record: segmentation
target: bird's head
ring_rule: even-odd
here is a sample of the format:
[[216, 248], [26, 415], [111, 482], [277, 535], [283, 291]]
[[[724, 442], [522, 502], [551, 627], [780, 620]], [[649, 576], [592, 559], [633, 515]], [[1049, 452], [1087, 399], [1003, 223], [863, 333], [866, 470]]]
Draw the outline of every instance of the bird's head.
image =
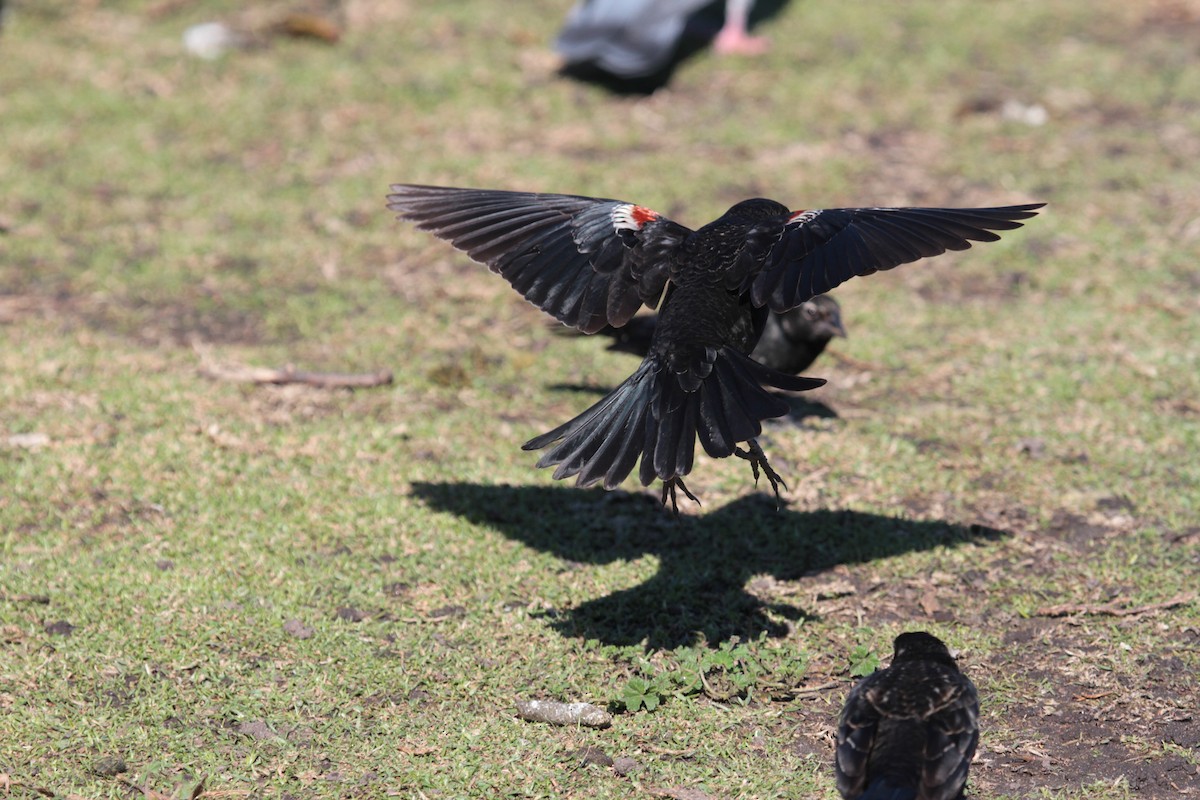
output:
[[764, 198], [754, 198], [739, 202], [733, 206], [726, 212], [725, 217], [752, 221], [755, 220], [786, 217], [791, 213], [787, 207], [775, 201]]
[[918, 631], [902, 633], [894, 641], [894, 650], [893, 663], [904, 661], [939, 661], [956, 667], [956, 661], [945, 644], [938, 638], [926, 632]]
[[842, 323], [839, 304], [829, 295], [818, 295], [806, 301], [794, 310], [780, 316], [780, 322], [786, 335], [793, 340], [813, 340], [828, 341], [836, 336], [846, 337], [847, 333]]

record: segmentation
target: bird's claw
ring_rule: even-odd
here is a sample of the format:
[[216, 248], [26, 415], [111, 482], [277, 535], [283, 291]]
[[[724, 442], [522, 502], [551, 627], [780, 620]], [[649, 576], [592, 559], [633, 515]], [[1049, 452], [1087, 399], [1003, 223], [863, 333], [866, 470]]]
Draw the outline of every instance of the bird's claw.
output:
[[698, 505], [702, 505], [697, 497], [690, 492], [680, 477], [675, 477], [663, 481], [661, 501], [665, 507], [669, 496], [673, 514], [678, 515], [678, 510], [676, 492], [677, 488], [683, 491], [686, 497], [693, 501]]
[[756, 486], [760, 476], [760, 469], [770, 483], [777, 502], [777, 507], [781, 506], [780, 486], [786, 491], [787, 487], [786, 483], [770, 465], [766, 455], [754, 438], [747, 441], [748, 449], [743, 449], [739, 447], [734, 447], [734, 454], [749, 461]]

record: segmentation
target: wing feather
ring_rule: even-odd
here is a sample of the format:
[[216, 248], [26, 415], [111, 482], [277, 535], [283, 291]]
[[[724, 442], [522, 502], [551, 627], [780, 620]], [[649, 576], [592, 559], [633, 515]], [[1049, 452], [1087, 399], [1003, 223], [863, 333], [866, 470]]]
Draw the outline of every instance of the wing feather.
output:
[[644, 304], [656, 302], [663, 289], [668, 272], [665, 264], [691, 231], [650, 210], [616, 200], [578, 196], [393, 184], [388, 206], [405, 219], [447, 241], [503, 277], [530, 302], [566, 324], [591, 334], [607, 325], [620, 327]]
[[757, 272], [748, 279], [752, 302], [757, 306], [768, 305], [772, 311], [783, 312], [856, 276], [861, 276], [953, 250], [965, 250], [975, 241], [990, 242], [1000, 238], [994, 231], [1015, 229], [1045, 204], [1029, 204], [1003, 207], [958, 209], [932, 208], [852, 208], [815, 210], [795, 213]]

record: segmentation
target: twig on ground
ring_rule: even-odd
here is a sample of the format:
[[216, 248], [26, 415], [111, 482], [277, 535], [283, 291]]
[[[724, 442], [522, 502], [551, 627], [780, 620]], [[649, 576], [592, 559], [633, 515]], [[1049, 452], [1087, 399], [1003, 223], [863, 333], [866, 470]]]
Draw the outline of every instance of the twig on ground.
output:
[[870, 362], [853, 357], [835, 350], [827, 350], [826, 353], [829, 357], [847, 366], [864, 371], [887, 371], [888, 366], [878, 363]]
[[843, 682], [837, 681], [830, 681], [825, 683], [814, 686], [794, 690], [789, 693], [795, 696], [802, 696], [806, 695], [817, 694], [843, 685]]
[[221, 365], [213, 361], [207, 351], [198, 344], [194, 347], [201, 359], [200, 374], [215, 380], [272, 385], [301, 384], [322, 388], [371, 388], [391, 384], [394, 376], [390, 370], [382, 370], [370, 373], [330, 373], [302, 371], [289, 364], [282, 368], [255, 367], [246, 365]]
[[139, 785], [118, 777], [116, 781], [140, 793], [147, 800], [171, 800], [169, 795], [147, 787]]
[[48, 595], [22, 594], [9, 595], [0, 591], [0, 602], [27, 603], [41, 604], [43, 605], [51, 603]]
[[278, 385], [291, 384], [302, 384], [323, 388], [371, 388], [391, 384], [393, 380], [392, 371], [384, 370], [372, 373], [321, 373], [296, 370], [291, 364], [281, 369], [243, 366], [227, 367], [215, 367], [210, 365], [201, 368], [201, 372], [208, 377], [218, 380]]
[[647, 792], [656, 796], [671, 798], [674, 800], [715, 800], [712, 796], [700, 790], [688, 787], [679, 786], [670, 788], [659, 788], [651, 787], [646, 789]]
[[690, 758], [694, 756], [696, 752], [695, 748], [679, 749], [674, 749], [664, 748], [648, 744], [643, 744], [642, 749], [656, 754], [679, 758]]
[[1191, 592], [1178, 595], [1170, 600], [1141, 606], [1127, 607], [1119, 605], [1116, 601], [1105, 604], [1063, 604], [1041, 607], [1034, 613], [1038, 616], [1056, 617], [1082, 614], [1089, 615], [1128, 616], [1169, 609], [1189, 603], [1195, 599], [1196, 594]]
[[18, 780], [14, 780], [8, 773], [0, 773], [0, 786], [4, 791], [6, 796], [9, 794], [12, 788], [23, 789], [35, 794], [52, 798], [58, 796], [55, 792], [47, 788], [24, 783]]

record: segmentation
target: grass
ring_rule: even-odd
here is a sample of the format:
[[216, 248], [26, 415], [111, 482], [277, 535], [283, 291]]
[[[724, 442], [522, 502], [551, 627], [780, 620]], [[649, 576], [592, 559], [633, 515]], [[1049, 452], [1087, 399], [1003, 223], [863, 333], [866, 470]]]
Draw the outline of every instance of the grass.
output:
[[[1195, 795], [1196, 602], [1136, 614], [1048, 616], [1048, 605], [1139, 608], [1194, 592], [1200, 556], [1200, 381], [1195, 162], [1200, 155], [1193, 10], [1189, 4], [913, 2], [879, 11], [795, 2], [764, 28], [776, 46], [757, 62], [702, 55], [682, 65], [669, 89], [647, 98], [619, 98], [556, 78], [546, 50], [566, 6], [541, 0], [516, 6], [467, 0], [435, 10], [362, 0], [344, 5], [345, 37], [335, 45], [271, 37], [212, 63], [186, 58], [179, 41], [187, 25], [214, 19], [257, 28], [284, 8], [218, 2], [18, 3], [0, 36], [0, 186], [0, 727], [0, 783], [19, 796], [146, 797], [200, 796], [607, 797], [833, 797], [830, 737], [844, 693], [901, 630], [929, 629], [958, 648], [983, 697], [984, 738], [971, 780], [975, 797], [1121, 798]], [[770, 424], [762, 442], [792, 488], [782, 512], [751, 490], [744, 464], [701, 460], [690, 486], [705, 503], [674, 522], [635, 484], [609, 494], [557, 485], [517, 445], [589, 404], [594, 394], [561, 387], [615, 385], [634, 365], [586, 340], [558, 336], [501, 281], [424, 234], [393, 221], [381, 198], [392, 180], [560, 191], [633, 199], [695, 226], [751, 194], [801, 205], [1051, 203], [1046, 213], [999, 243], [852, 282], [837, 290], [852, 335], [812, 370], [829, 381], [791, 421]], [[208, 361], [339, 371], [394, 370], [393, 386], [360, 392], [230, 384], [203, 377]], [[587, 700], [617, 712], [609, 730], [547, 728], [515, 718], [521, 698]], [[1032, 127], [1001, 112], [1007, 100], [1046, 108], [1048, 123]], [[630, 773], [583, 761], [587, 746], [637, 762]], [[128, 773], [96, 772], [104, 757], [124, 759]]]

